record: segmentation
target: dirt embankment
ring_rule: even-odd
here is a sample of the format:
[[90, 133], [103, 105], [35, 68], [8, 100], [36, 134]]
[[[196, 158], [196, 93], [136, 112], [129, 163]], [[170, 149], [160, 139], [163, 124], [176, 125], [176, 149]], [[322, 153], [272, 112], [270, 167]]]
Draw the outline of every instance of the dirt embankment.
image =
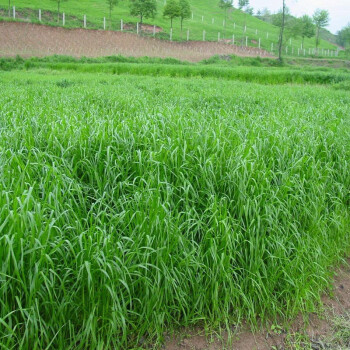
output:
[[30, 57], [35, 56], [40, 57], [52, 55], [56, 54], [61, 55], [68, 55], [76, 57], [93, 57], [113, 55], [118, 55], [140, 57], [144, 56], [165, 58], [168, 57], [195, 62], [212, 57], [214, 55], [228, 55], [233, 54], [238, 56], [257, 57], [255, 56], [268, 57], [272, 57], [268, 52], [255, 48], [248, 47], [248, 48], [236, 46], [222, 42], [204, 42], [200, 41], [178, 42], [173, 42], [146, 37], [139, 36], [129, 33], [111, 31], [80, 29], [68, 29], [57, 27], [52, 27], [28, 23], [12, 22], [0, 22], [0, 56], [7, 57], [12, 57], [18, 55], [25, 57]]

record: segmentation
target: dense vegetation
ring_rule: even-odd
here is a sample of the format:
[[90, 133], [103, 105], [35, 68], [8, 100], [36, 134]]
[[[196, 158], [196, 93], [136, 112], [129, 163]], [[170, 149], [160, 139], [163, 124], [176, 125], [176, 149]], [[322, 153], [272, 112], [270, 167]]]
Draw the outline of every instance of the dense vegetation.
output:
[[[82, 65], [75, 71], [51, 71], [44, 66], [31, 70], [0, 72], [0, 269], [0, 347], [4, 349], [109, 349], [136, 346], [141, 340], [161, 341], [165, 330], [200, 322], [212, 326], [237, 323], [245, 319], [251, 324], [276, 318], [286, 320], [301, 310], [313, 310], [329, 283], [330, 270], [349, 250], [350, 158], [349, 143], [350, 121], [350, 97], [347, 91], [331, 89], [327, 86], [263, 85], [219, 78], [192, 78], [116, 75], [97, 69], [95, 73], [82, 73], [94, 63]], [[274, 76], [273, 69], [282, 73], [284, 68], [243, 68]], [[174, 69], [200, 69], [191, 65], [154, 65]], [[219, 71], [225, 67], [207, 67]], [[345, 72], [341, 84], [348, 81]]]

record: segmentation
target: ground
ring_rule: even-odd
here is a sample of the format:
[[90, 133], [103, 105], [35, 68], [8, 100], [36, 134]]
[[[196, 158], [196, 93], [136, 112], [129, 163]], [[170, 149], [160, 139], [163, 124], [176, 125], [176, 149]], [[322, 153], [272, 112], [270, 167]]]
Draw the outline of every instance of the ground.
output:
[[187, 330], [183, 330], [174, 336], [167, 336], [167, 341], [164, 347], [167, 350], [217, 350], [221, 349], [240, 350], [277, 350], [308, 349], [317, 350], [326, 349], [333, 350], [337, 349], [342, 350], [350, 349], [350, 265], [346, 264], [335, 273], [333, 289], [330, 293], [322, 298], [323, 308], [321, 312], [308, 315], [307, 321], [300, 315], [292, 324], [287, 332], [282, 326], [274, 325], [269, 329], [255, 333], [247, 329], [236, 330], [236, 334], [231, 345], [227, 345], [227, 333], [223, 332], [220, 337], [216, 335], [207, 337], [202, 329]]
[[254, 57], [258, 56], [267, 57], [271, 57], [266, 51], [255, 48], [249, 48], [235, 46], [226, 43], [194, 41], [186, 42], [173, 42], [138, 36], [134, 34], [120, 32], [97, 30], [73, 29], [67, 29], [56, 27], [52, 27], [27, 23], [0, 22], [0, 56], [14, 56], [19, 55], [23, 57], [37, 56], [41, 57], [55, 54], [64, 55], [68, 55], [76, 57], [92, 57], [112, 55], [119, 55], [139, 57], [141, 56], [158, 57], [171, 57], [194, 62], [209, 58], [216, 54], [223, 55], [233, 54], [239, 56], [247, 56]]

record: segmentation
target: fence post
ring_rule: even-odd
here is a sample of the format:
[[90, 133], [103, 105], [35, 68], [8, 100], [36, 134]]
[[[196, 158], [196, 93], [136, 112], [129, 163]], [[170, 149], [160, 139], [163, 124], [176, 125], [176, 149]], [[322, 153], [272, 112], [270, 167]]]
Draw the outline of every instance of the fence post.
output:
[[137, 21], [137, 29], [136, 27], [137, 31], [137, 36], [139, 33], [139, 23]]
[[15, 20], [16, 16], [16, 10], [14, 5], [13, 7], [13, 17]]
[[233, 33], [232, 42], [233, 46], [235, 43], [235, 35]]
[[62, 16], [62, 25], [65, 26], [65, 13], [63, 13]]
[[236, 29], [236, 23], [234, 23], [234, 29]]
[[275, 44], [271, 43], [271, 51], [273, 54], [274, 50], [274, 45]]
[[103, 29], [106, 30], [106, 19], [104, 16], [103, 21]]
[[248, 36], [246, 36], [246, 47], [248, 47]]
[[306, 50], [304, 48], [304, 56], [306, 56]]
[[286, 46], [286, 54], [288, 54], [288, 46]]
[[218, 32], [218, 43], [220, 40], [220, 32]]
[[155, 36], [156, 32], [156, 27], [154, 24], [153, 29], [153, 36]]
[[189, 41], [190, 37], [190, 32], [188, 28], [187, 33], [187, 41]]
[[212, 23], [213, 25], [215, 21], [213, 17], [212, 19]]
[[204, 16], [202, 16], [202, 23], [204, 20]]
[[121, 31], [123, 31], [123, 19], [121, 19], [121, 25], [120, 23], [121, 27]]
[[266, 38], [268, 39], [269, 37], [269, 33], [267, 32]]
[[203, 41], [205, 41], [205, 38], [206, 34], [205, 30], [203, 30]]
[[298, 47], [298, 56], [300, 56], [300, 49]]
[[42, 17], [41, 16], [41, 9], [39, 9], [39, 20], [41, 23], [42, 18], [41, 20]]
[[258, 29], [256, 29], [256, 36], [258, 33]]
[[247, 26], [245, 25], [244, 32], [245, 34], [247, 30]]
[[223, 27], [225, 27], [225, 20], [223, 20]]
[[259, 50], [261, 47], [261, 38], [259, 38]]
[[86, 28], [86, 15], [84, 15], [84, 28]]

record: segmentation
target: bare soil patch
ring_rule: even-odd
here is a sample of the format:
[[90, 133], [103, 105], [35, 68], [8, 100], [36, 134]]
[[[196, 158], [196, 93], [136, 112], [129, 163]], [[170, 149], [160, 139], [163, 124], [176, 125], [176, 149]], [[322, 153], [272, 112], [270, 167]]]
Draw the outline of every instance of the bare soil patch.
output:
[[[333, 286], [332, 292], [328, 295], [323, 296], [322, 301], [325, 311], [321, 317], [315, 313], [309, 315], [307, 324], [301, 315], [295, 319], [288, 332], [281, 328], [277, 328], [274, 330], [266, 330], [255, 333], [251, 332], [247, 327], [241, 327], [232, 343], [228, 345], [227, 340], [228, 338], [225, 332], [219, 337], [208, 337], [203, 330], [199, 328], [193, 329], [185, 329], [177, 334], [172, 336], [167, 336], [167, 340], [164, 348], [167, 350], [219, 350], [223, 349], [238, 350], [282, 350], [301, 349], [301, 348], [318, 350], [325, 349], [338, 349], [335, 345], [329, 344], [329, 339], [333, 339], [333, 319], [346, 315], [347, 318], [350, 314], [350, 264], [338, 270], [335, 276]], [[300, 346], [300, 336], [304, 339]], [[294, 343], [298, 341], [298, 346]]]
[[179, 42], [174, 42], [139, 36], [129, 33], [111, 31], [78, 29], [68, 29], [28, 23], [8, 22], [0, 22], [0, 56], [11, 57], [18, 55], [25, 57], [40, 57], [57, 54], [78, 57], [95, 57], [113, 55], [119, 55], [139, 57], [146, 56], [164, 58], [168, 57], [195, 62], [212, 57], [214, 55], [232, 55], [254, 57], [258, 56], [265, 57], [272, 57], [268, 52], [255, 48], [244, 48], [221, 42], [203, 42], [199, 41]]

